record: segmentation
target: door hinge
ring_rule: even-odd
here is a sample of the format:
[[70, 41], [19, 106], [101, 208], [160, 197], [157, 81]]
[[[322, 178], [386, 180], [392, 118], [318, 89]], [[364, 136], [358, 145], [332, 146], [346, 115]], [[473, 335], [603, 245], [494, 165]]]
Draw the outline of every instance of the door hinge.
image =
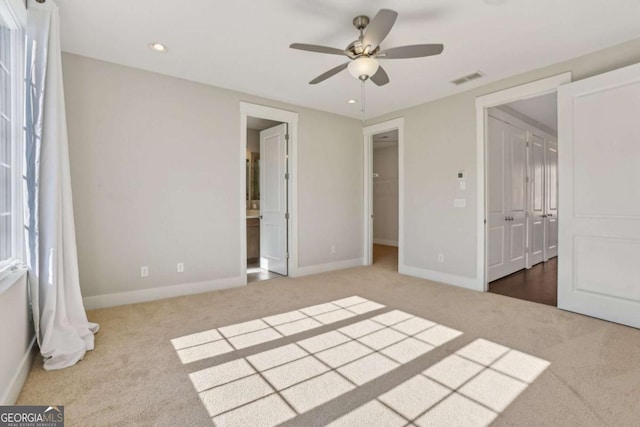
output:
[[287, 141], [288, 143], [289, 139], [289, 134], [287, 134], [289, 133], [285, 134], [285, 141]]
[[290, 258], [288, 251], [286, 254], [286, 258], [289, 259], [289, 256]]
[[526, 183], [529, 183], [530, 180], [529, 177], [526, 177]]
[[285, 177], [284, 175], [285, 180], [289, 180], [289, 173], [285, 173]]
[[289, 217], [289, 213], [285, 213], [285, 219], [287, 219], [288, 221]]

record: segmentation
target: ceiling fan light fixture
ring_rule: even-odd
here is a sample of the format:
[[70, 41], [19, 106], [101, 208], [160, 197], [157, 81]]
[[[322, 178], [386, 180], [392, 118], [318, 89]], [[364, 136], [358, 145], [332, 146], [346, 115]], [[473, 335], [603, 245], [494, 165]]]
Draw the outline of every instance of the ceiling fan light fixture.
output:
[[378, 69], [379, 65], [377, 61], [373, 58], [366, 56], [362, 56], [350, 62], [348, 66], [348, 71], [352, 76], [361, 80], [366, 80], [375, 74]]

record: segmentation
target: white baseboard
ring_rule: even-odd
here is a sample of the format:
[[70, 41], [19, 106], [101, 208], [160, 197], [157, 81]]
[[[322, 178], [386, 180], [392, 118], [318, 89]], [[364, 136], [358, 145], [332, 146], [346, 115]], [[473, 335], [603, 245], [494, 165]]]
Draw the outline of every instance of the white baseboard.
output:
[[484, 291], [484, 289], [478, 287], [478, 283], [477, 279], [445, 273], [441, 272], [403, 265], [399, 265], [399, 273], [446, 284], [465, 288], [478, 291]]
[[34, 335], [11, 382], [8, 388], [0, 400], [0, 405], [14, 405], [16, 402], [27, 378], [34, 360], [36, 352], [34, 350], [36, 339], [35, 335]]
[[214, 291], [229, 288], [242, 286], [247, 284], [246, 276], [236, 276], [234, 277], [198, 282], [187, 283], [176, 285], [116, 293], [93, 296], [83, 298], [85, 309], [89, 310], [131, 304], [151, 301], [170, 298], [180, 296], [196, 294]]
[[398, 247], [398, 242], [397, 240], [393, 240], [383, 239], [374, 238], [373, 241], [374, 244], [384, 245], [389, 246]]
[[300, 267], [296, 269], [295, 276], [291, 277], [299, 277], [316, 274], [332, 271], [344, 269], [361, 266], [363, 265], [363, 258], [357, 258], [353, 259], [328, 263], [317, 265], [305, 267]]

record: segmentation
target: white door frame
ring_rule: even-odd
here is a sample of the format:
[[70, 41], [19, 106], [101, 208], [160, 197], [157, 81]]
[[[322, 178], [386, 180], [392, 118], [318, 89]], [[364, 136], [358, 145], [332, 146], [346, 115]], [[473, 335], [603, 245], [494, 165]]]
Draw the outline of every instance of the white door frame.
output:
[[297, 190], [298, 186], [297, 173], [298, 114], [294, 112], [279, 109], [240, 101], [240, 142], [239, 146], [240, 162], [240, 187], [239, 191], [240, 199], [239, 211], [240, 223], [240, 256], [241, 276], [246, 285], [247, 269], [246, 211], [246, 152], [247, 130], [247, 120], [249, 116], [280, 122], [287, 123], [289, 136], [288, 147], [288, 168], [289, 172], [288, 189], [288, 210], [289, 214], [288, 229], [288, 248], [289, 252], [288, 271], [290, 277], [296, 277], [298, 272], [298, 243]]
[[477, 290], [488, 291], [487, 273], [488, 267], [487, 263], [488, 241], [486, 237], [487, 227], [484, 220], [488, 217], [486, 194], [487, 173], [486, 168], [487, 145], [485, 141], [487, 137], [487, 112], [489, 108], [558, 91], [558, 87], [571, 82], [572, 75], [570, 71], [529, 83], [507, 89], [482, 96], [476, 98], [477, 160], [477, 204], [478, 208], [477, 213]]
[[404, 143], [404, 118], [399, 118], [368, 126], [363, 128], [364, 159], [363, 176], [364, 189], [363, 218], [364, 230], [363, 265], [371, 265], [373, 261], [372, 249], [373, 241], [373, 223], [372, 219], [373, 211], [373, 187], [372, 183], [373, 175], [373, 135], [381, 133], [396, 130], [398, 131], [398, 184], [399, 188], [398, 209], [398, 268], [403, 265], [404, 217], [403, 213], [404, 187], [404, 163], [403, 159]]

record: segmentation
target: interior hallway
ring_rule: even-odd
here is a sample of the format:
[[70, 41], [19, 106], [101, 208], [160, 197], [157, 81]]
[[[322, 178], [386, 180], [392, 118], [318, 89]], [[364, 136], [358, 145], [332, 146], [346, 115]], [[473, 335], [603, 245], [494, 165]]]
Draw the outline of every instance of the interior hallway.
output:
[[489, 292], [503, 295], [528, 301], [540, 303], [556, 307], [557, 305], [557, 256], [546, 262], [540, 263], [529, 269], [524, 269], [512, 274], [489, 283]]

